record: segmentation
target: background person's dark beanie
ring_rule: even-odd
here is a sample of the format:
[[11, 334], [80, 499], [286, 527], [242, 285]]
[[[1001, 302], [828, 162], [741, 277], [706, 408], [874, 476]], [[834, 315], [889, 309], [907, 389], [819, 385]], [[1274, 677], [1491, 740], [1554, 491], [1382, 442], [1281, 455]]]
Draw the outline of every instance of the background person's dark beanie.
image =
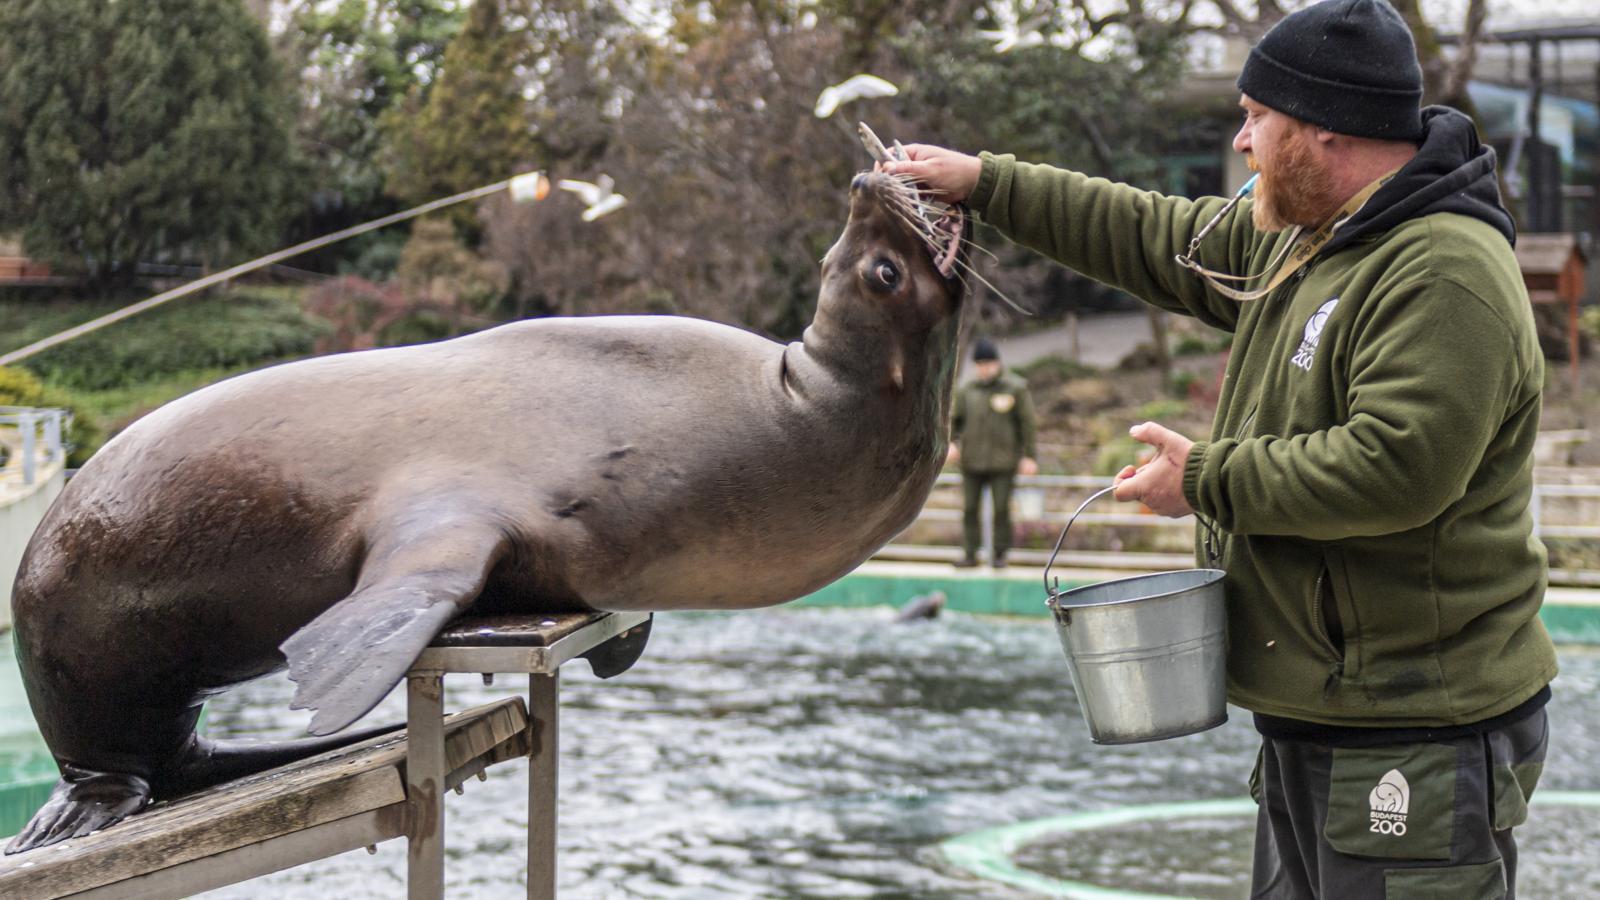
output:
[[1420, 108], [1422, 77], [1411, 33], [1400, 15], [1384, 0], [1326, 0], [1287, 16], [1275, 25], [1251, 51], [1236, 84], [1241, 92], [1267, 107], [1334, 132], [1353, 136], [1397, 140], [1421, 139]]
[[989, 338], [978, 338], [973, 345], [972, 358], [975, 362], [991, 361], [1000, 359], [996, 345]]

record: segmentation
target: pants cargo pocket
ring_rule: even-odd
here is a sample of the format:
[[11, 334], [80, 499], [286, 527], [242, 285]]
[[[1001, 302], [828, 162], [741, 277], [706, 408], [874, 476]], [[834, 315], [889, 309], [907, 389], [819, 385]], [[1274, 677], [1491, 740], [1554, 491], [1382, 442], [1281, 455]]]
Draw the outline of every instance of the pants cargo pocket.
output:
[[1385, 900], [1500, 900], [1506, 896], [1506, 884], [1504, 868], [1499, 859], [1483, 864], [1442, 867], [1385, 870]]
[[1493, 830], [1502, 831], [1524, 824], [1528, 816], [1528, 804], [1542, 773], [1548, 739], [1547, 718], [1543, 710], [1506, 729], [1485, 736], [1490, 767]]
[[1262, 784], [1265, 748], [1265, 743], [1259, 748], [1255, 764], [1248, 778], [1248, 790], [1250, 796], [1259, 807], [1263, 797], [1263, 788]]
[[1524, 824], [1528, 817], [1528, 801], [1542, 769], [1542, 764], [1532, 764], [1521, 766], [1514, 766], [1507, 764], [1496, 764], [1492, 771], [1493, 809], [1493, 828], [1498, 832]]
[[1375, 748], [1333, 748], [1324, 836], [1331, 848], [1355, 856], [1418, 860], [1449, 860], [1454, 832], [1457, 765], [1457, 748], [1447, 744], [1421, 743]]

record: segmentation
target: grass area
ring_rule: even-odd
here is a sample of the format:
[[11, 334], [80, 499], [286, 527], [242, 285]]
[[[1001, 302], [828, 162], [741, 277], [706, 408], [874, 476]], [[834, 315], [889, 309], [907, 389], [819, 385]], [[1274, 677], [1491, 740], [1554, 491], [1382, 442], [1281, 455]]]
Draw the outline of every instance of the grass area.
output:
[[[93, 422], [73, 454], [74, 461], [85, 459], [107, 438], [143, 414], [175, 398], [232, 375], [313, 353], [317, 339], [330, 327], [302, 311], [298, 288], [247, 286], [204, 296], [185, 298], [50, 349], [17, 365], [41, 379], [54, 405], [68, 406], [79, 419]], [[41, 299], [12, 293], [0, 297], [0, 351], [12, 350], [142, 299], [138, 296], [79, 299], [61, 297]]]
[[182, 371], [150, 381], [96, 390], [79, 390], [72, 392], [76, 412], [88, 414], [100, 422], [109, 433], [114, 433], [144, 414], [172, 400], [233, 375], [261, 368], [263, 364], [252, 363], [229, 367], [216, 367]]
[[40, 300], [29, 299], [19, 291], [12, 290], [0, 302], [0, 353], [9, 352], [101, 315], [111, 312], [141, 298], [135, 297], [88, 300], [74, 300], [57, 297]]
[[182, 373], [214, 368], [233, 369], [261, 362], [303, 356], [312, 352], [326, 326], [307, 316], [299, 306], [297, 289], [278, 287], [247, 287], [216, 295], [183, 299], [46, 350], [22, 363], [47, 383], [75, 392], [125, 388], [174, 377]]

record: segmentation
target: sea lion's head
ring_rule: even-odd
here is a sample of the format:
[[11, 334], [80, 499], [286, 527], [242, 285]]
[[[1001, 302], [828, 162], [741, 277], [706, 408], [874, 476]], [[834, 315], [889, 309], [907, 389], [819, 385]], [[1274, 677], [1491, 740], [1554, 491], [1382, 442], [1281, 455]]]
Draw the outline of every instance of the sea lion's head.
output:
[[946, 207], [926, 201], [910, 179], [869, 170], [856, 175], [851, 183], [849, 220], [843, 233], [822, 260], [822, 288], [817, 314], [841, 317], [857, 328], [879, 322], [902, 334], [918, 334], [958, 320], [967, 285], [959, 275], [967, 264], [965, 257], [971, 220], [964, 206]]

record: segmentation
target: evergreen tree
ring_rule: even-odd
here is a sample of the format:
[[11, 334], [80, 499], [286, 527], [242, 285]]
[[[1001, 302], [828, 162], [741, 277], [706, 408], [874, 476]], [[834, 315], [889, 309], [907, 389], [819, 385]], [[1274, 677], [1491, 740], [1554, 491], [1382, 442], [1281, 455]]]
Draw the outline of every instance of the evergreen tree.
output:
[[431, 86], [414, 85], [405, 101], [385, 116], [387, 191], [406, 202], [417, 203], [464, 190], [511, 175], [531, 162], [532, 143], [521, 77], [527, 37], [512, 27], [505, 0], [478, 0], [472, 4], [466, 24], [445, 52], [439, 77]]
[[[297, 240], [309, 238], [397, 211], [396, 202], [384, 193], [384, 174], [379, 162], [382, 117], [403, 101], [413, 86], [430, 84], [436, 78], [446, 49], [465, 21], [465, 8], [452, 0], [340, 0], [336, 3], [304, 3], [292, 9], [280, 49], [286, 67], [299, 75], [299, 117], [296, 140], [297, 153], [306, 161], [308, 208], [291, 227]], [[396, 234], [386, 232], [323, 251], [323, 261], [346, 254], [365, 244], [396, 241]], [[301, 264], [316, 269], [315, 257], [306, 257]]]
[[0, 6], [0, 231], [19, 230], [28, 253], [61, 263], [79, 263], [92, 277], [125, 276], [136, 262], [162, 258], [219, 263], [274, 243], [294, 189], [289, 94], [261, 27], [239, 0], [8, 0]]

